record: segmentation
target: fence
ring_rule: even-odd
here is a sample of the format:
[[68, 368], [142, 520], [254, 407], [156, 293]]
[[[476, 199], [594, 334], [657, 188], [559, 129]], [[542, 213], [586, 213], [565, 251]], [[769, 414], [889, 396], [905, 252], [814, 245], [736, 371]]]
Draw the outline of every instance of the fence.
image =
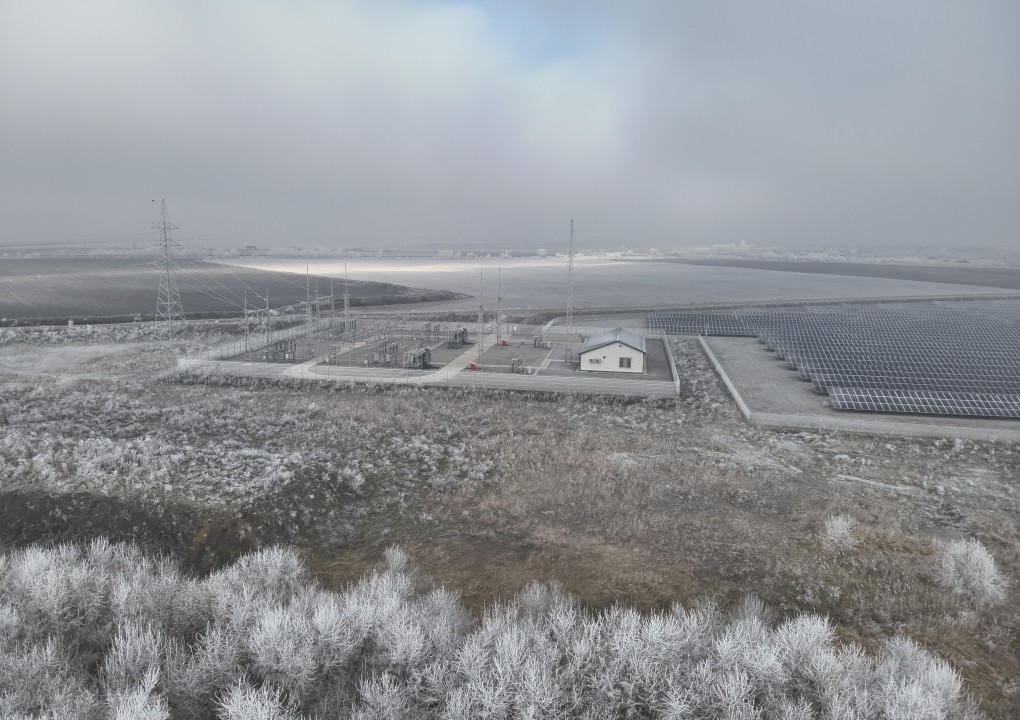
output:
[[431, 371], [315, 365], [311, 362], [295, 365], [254, 362], [250, 363], [224, 362], [194, 358], [181, 358], [179, 368], [205, 373], [273, 379], [289, 379], [323, 382], [465, 387], [522, 391], [612, 395], [645, 398], [676, 398], [676, 389], [673, 382], [608, 378], [529, 375], [463, 370], [456, 371], [443, 369]]
[[[663, 337], [672, 376], [671, 381], [642, 378], [601, 377], [596, 375], [528, 374], [467, 369], [478, 354], [477, 346], [470, 348], [440, 369], [425, 370], [321, 364], [322, 357], [298, 363], [236, 362], [228, 360], [245, 354], [245, 342], [241, 340], [215, 347], [198, 354], [178, 360], [178, 368], [200, 372], [237, 376], [329, 382], [351, 382], [377, 384], [468, 387], [523, 391], [610, 395], [647, 398], [672, 398], [678, 395], [679, 387], [675, 364], [667, 342]], [[257, 340], [249, 343], [248, 351], [254, 351], [274, 342], [308, 335], [308, 325], [303, 325], [259, 335]], [[530, 337], [542, 334], [542, 326], [511, 325], [506, 326], [506, 335], [512, 333], [517, 337]], [[334, 320], [329, 318], [311, 325], [312, 333], [332, 328]], [[497, 342], [494, 333], [482, 338], [482, 353]], [[435, 323], [444, 331], [455, 329], [461, 323]]]
[[264, 333], [251, 333], [247, 342], [243, 339], [210, 348], [190, 357], [178, 359], [178, 367], [183, 368], [191, 367], [193, 362], [222, 360], [239, 356], [247, 352], [254, 352], [258, 350], [281, 340], [303, 337], [318, 332], [332, 328], [341, 319], [329, 317], [309, 324], [305, 323], [288, 328]]

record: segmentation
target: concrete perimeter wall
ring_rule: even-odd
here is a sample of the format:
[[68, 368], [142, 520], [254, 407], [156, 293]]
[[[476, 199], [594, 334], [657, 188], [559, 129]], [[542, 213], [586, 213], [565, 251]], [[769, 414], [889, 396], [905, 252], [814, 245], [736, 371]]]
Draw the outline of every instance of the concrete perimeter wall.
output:
[[680, 393], [680, 382], [673, 352], [668, 338], [666, 334], [662, 333], [660, 337], [666, 352], [667, 358], [675, 389], [678, 397]]

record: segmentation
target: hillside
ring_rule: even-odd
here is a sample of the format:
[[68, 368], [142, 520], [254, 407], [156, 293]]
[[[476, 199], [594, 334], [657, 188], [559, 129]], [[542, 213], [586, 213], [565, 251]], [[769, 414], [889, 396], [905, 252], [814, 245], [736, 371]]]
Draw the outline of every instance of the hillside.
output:
[[[1020, 570], [1020, 448], [1005, 444], [772, 431], [743, 424], [694, 343], [677, 343], [682, 383], [680, 399], [651, 401], [407, 387], [315, 386], [175, 374], [174, 356], [220, 338], [224, 328], [209, 324], [208, 333], [171, 345], [135, 341], [115, 329], [77, 334], [8, 329], [0, 338], [0, 538], [9, 549], [51, 541], [130, 540], [152, 552], [169, 553], [198, 574], [221, 568], [254, 550], [283, 543], [298, 549], [321, 588], [341, 591], [377, 564], [388, 546], [397, 543], [439, 584], [460, 595], [467, 611], [478, 614], [497, 600], [514, 597], [532, 582], [559, 582], [588, 613], [621, 603], [644, 613], [713, 600], [725, 608], [736, 608], [748, 592], [762, 599], [779, 623], [808, 613], [827, 617], [840, 643], [855, 642], [877, 657], [888, 640], [902, 635], [952, 664], [989, 718], [1015, 717], [1020, 607], [1016, 585], [1007, 583]], [[959, 575], [984, 562], [999, 575]]]

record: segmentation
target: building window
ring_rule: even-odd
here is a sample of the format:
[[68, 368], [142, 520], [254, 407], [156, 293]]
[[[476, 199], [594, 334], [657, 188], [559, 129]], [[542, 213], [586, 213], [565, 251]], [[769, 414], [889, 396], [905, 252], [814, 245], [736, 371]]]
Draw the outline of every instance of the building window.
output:
[[627, 357], [621, 357], [619, 360], [619, 364], [620, 368], [629, 369], [631, 368], [631, 358]]

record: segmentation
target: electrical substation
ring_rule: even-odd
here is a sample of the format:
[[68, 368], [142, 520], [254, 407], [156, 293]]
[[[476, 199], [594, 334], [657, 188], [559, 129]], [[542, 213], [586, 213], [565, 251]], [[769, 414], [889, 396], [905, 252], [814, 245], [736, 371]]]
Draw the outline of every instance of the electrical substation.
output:
[[[485, 266], [479, 265], [479, 301], [477, 323], [466, 319], [438, 321], [419, 314], [380, 311], [352, 313], [345, 266], [342, 295], [334, 278], [312, 278], [306, 267], [304, 302], [273, 309], [268, 287], [261, 292], [239, 280], [243, 293], [193, 277], [210, 296], [243, 314], [243, 338], [177, 360], [180, 368], [229, 374], [313, 380], [468, 385], [557, 392], [570, 391], [665, 397], [676, 395], [676, 379], [666, 358], [669, 347], [660, 339], [649, 340], [649, 371], [628, 379], [597, 379], [578, 371], [578, 350], [586, 338], [574, 327], [573, 288], [573, 224], [571, 220], [566, 327], [508, 325], [503, 311], [500, 266], [496, 275], [495, 312], [485, 313]], [[183, 271], [188, 259], [175, 257], [171, 231], [178, 228], [168, 220], [165, 203], [161, 207], [158, 242], [160, 279], [157, 306], [157, 324], [163, 336], [171, 340], [184, 319], [172, 271]]]
[[[438, 369], [460, 354], [470, 343], [466, 329], [462, 328], [451, 330], [443, 323], [415, 320], [399, 315], [363, 315], [353, 322], [350, 330], [341, 329], [335, 336], [322, 360], [324, 364], [343, 367], [381, 367], [421, 371]], [[451, 344], [450, 338], [457, 335], [457, 344]]]
[[[254, 324], [238, 348], [238, 352], [222, 359], [228, 361], [323, 365], [352, 368], [387, 368], [426, 371], [440, 368], [477, 343], [477, 334], [472, 338], [466, 327], [444, 323], [414, 320], [402, 315], [362, 314], [344, 317], [328, 312], [314, 315], [312, 323], [293, 324], [288, 328], [267, 334], [262, 324]], [[287, 337], [279, 337], [281, 332], [287, 333]]]

